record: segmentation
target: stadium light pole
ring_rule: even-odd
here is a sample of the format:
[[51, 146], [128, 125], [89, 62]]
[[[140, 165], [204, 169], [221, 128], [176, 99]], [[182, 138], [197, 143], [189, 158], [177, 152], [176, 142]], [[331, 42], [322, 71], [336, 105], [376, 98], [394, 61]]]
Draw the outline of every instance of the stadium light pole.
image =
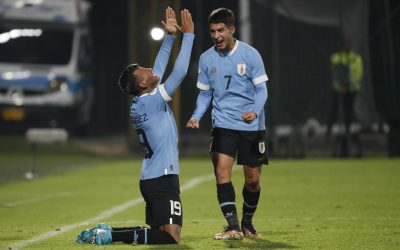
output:
[[240, 11], [239, 12], [240, 36], [242, 41], [248, 43], [248, 44], [252, 44], [252, 30], [250, 8], [250, 0], [240, 0], [239, 3], [239, 7]]

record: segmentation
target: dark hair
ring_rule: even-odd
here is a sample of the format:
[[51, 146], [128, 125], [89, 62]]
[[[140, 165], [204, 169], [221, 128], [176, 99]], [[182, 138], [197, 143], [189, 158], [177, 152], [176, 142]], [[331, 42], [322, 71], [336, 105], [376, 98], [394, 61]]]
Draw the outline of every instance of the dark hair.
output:
[[134, 71], [140, 67], [139, 64], [135, 63], [136, 64], [131, 64], [127, 66], [121, 74], [119, 78], [118, 84], [122, 91], [123, 92], [128, 95], [132, 95], [136, 96], [140, 93], [136, 83], [136, 79], [133, 73]]
[[229, 9], [225, 8], [221, 7], [223, 8], [214, 9], [216, 10], [212, 11], [208, 19], [208, 22], [209, 24], [214, 23], [223, 23], [228, 26], [234, 26], [235, 24], [235, 16], [233, 12]]

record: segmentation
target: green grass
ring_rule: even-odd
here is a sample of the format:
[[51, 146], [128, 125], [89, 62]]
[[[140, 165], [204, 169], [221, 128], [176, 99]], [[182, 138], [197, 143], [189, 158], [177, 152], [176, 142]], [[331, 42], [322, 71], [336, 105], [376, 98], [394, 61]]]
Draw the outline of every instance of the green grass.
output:
[[[182, 192], [184, 223], [180, 246], [135, 246], [135, 249], [223, 249], [227, 248], [254, 249], [398, 249], [400, 245], [400, 159], [314, 160], [276, 160], [272, 159], [269, 166], [263, 169], [261, 199], [254, 219], [255, 225], [263, 237], [259, 240], [247, 240], [226, 242], [212, 240], [212, 235], [221, 230], [225, 223], [217, 203], [214, 179], [206, 181], [191, 189]], [[131, 245], [117, 244], [110, 246], [79, 245], [74, 243], [75, 236], [83, 229], [96, 223], [74, 227], [69, 231], [64, 231], [66, 226], [81, 223], [127, 201], [141, 197], [138, 185], [140, 166], [140, 159], [104, 159], [96, 162], [94, 154], [89, 160], [93, 166], [89, 168], [74, 168], [64, 172], [58, 172], [29, 181], [8, 182], [0, 186], [0, 249], [6, 249], [41, 235], [57, 233], [55, 236], [27, 244], [23, 249], [132, 249]], [[210, 159], [182, 159], [181, 164], [181, 187], [193, 178], [211, 174], [212, 168]], [[116, 226], [144, 225], [144, 204], [140, 203], [103, 220], [103, 222]], [[241, 188], [243, 184], [243, 174], [239, 166], [234, 168], [233, 179], [237, 195], [237, 204], [241, 204]], [[0, 162], [5, 162], [8, 156], [0, 155]], [[56, 156], [60, 162], [64, 161], [63, 155]], [[75, 158], [70, 155], [66, 160]]]
[[0, 135], [0, 185], [16, 181], [24, 180], [24, 174], [34, 168], [34, 171], [37, 176], [45, 176], [51, 174], [62, 173], [66, 171], [95, 165], [110, 158], [99, 155], [96, 155], [91, 152], [79, 149], [70, 143], [62, 144], [46, 144], [37, 145], [35, 149], [26, 140], [23, 136], [13, 135], [8, 136]]

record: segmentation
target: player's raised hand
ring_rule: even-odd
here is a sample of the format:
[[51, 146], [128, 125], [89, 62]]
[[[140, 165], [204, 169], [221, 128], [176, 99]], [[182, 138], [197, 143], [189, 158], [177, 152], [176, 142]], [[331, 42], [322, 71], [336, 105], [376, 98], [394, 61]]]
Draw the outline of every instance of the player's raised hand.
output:
[[191, 14], [187, 9], [183, 9], [181, 12], [181, 27], [179, 27], [179, 30], [183, 33], [189, 32], [192, 33], [194, 32], [194, 25]]
[[175, 34], [179, 26], [177, 24], [175, 12], [171, 7], [167, 7], [165, 11], [165, 21], [161, 21], [164, 26], [166, 31], [169, 33], [167, 34]]

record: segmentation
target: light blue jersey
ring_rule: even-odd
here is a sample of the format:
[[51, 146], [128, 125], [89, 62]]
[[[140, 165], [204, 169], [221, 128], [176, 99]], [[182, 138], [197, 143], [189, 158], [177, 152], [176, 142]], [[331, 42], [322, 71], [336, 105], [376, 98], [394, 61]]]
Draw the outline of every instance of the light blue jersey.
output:
[[[194, 36], [194, 33], [185, 33], [183, 37], [181, 49], [171, 74], [167, 79], [164, 84], [159, 84], [153, 91], [134, 98], [131, 107], [131, 116], [133, 126], [137, 133], [139, 141], [144, 148], [145, 155], [142, 164], [141, 180], [155, 178], [169, 174], [179, 174], [178, 151], [178, 136], [177, 129], [173, 114], [167, 103], [170, 100], [173, 93], [185, 77], [188, 68]], [[167, 65], [174, 38], [174, 36], [167, 35], [163, 43], [157, 56], [153, 71], [161, 80]]]
[[[199, 73], [197, 85], [200, 91], [195, 110], [192, 117], [198, 120], [200, 120], [212, 100], [212, 127], [224, 128], [245, 131], [254, 131], [265, 130], [265, 122], [264, 105], [267, 99], [267, 95], [266, 82], [268, 78], [265, 72], [263, 61], [258, 51], [249, 45], [237, 40], [234, 47], [228, 54], [222, 54], [215, 46], [209, 49], [201, 55], [199, 63]], [[245, 123], [242, 118], [244, 112], [257, 112], [257, 119], [251, 123]]]

